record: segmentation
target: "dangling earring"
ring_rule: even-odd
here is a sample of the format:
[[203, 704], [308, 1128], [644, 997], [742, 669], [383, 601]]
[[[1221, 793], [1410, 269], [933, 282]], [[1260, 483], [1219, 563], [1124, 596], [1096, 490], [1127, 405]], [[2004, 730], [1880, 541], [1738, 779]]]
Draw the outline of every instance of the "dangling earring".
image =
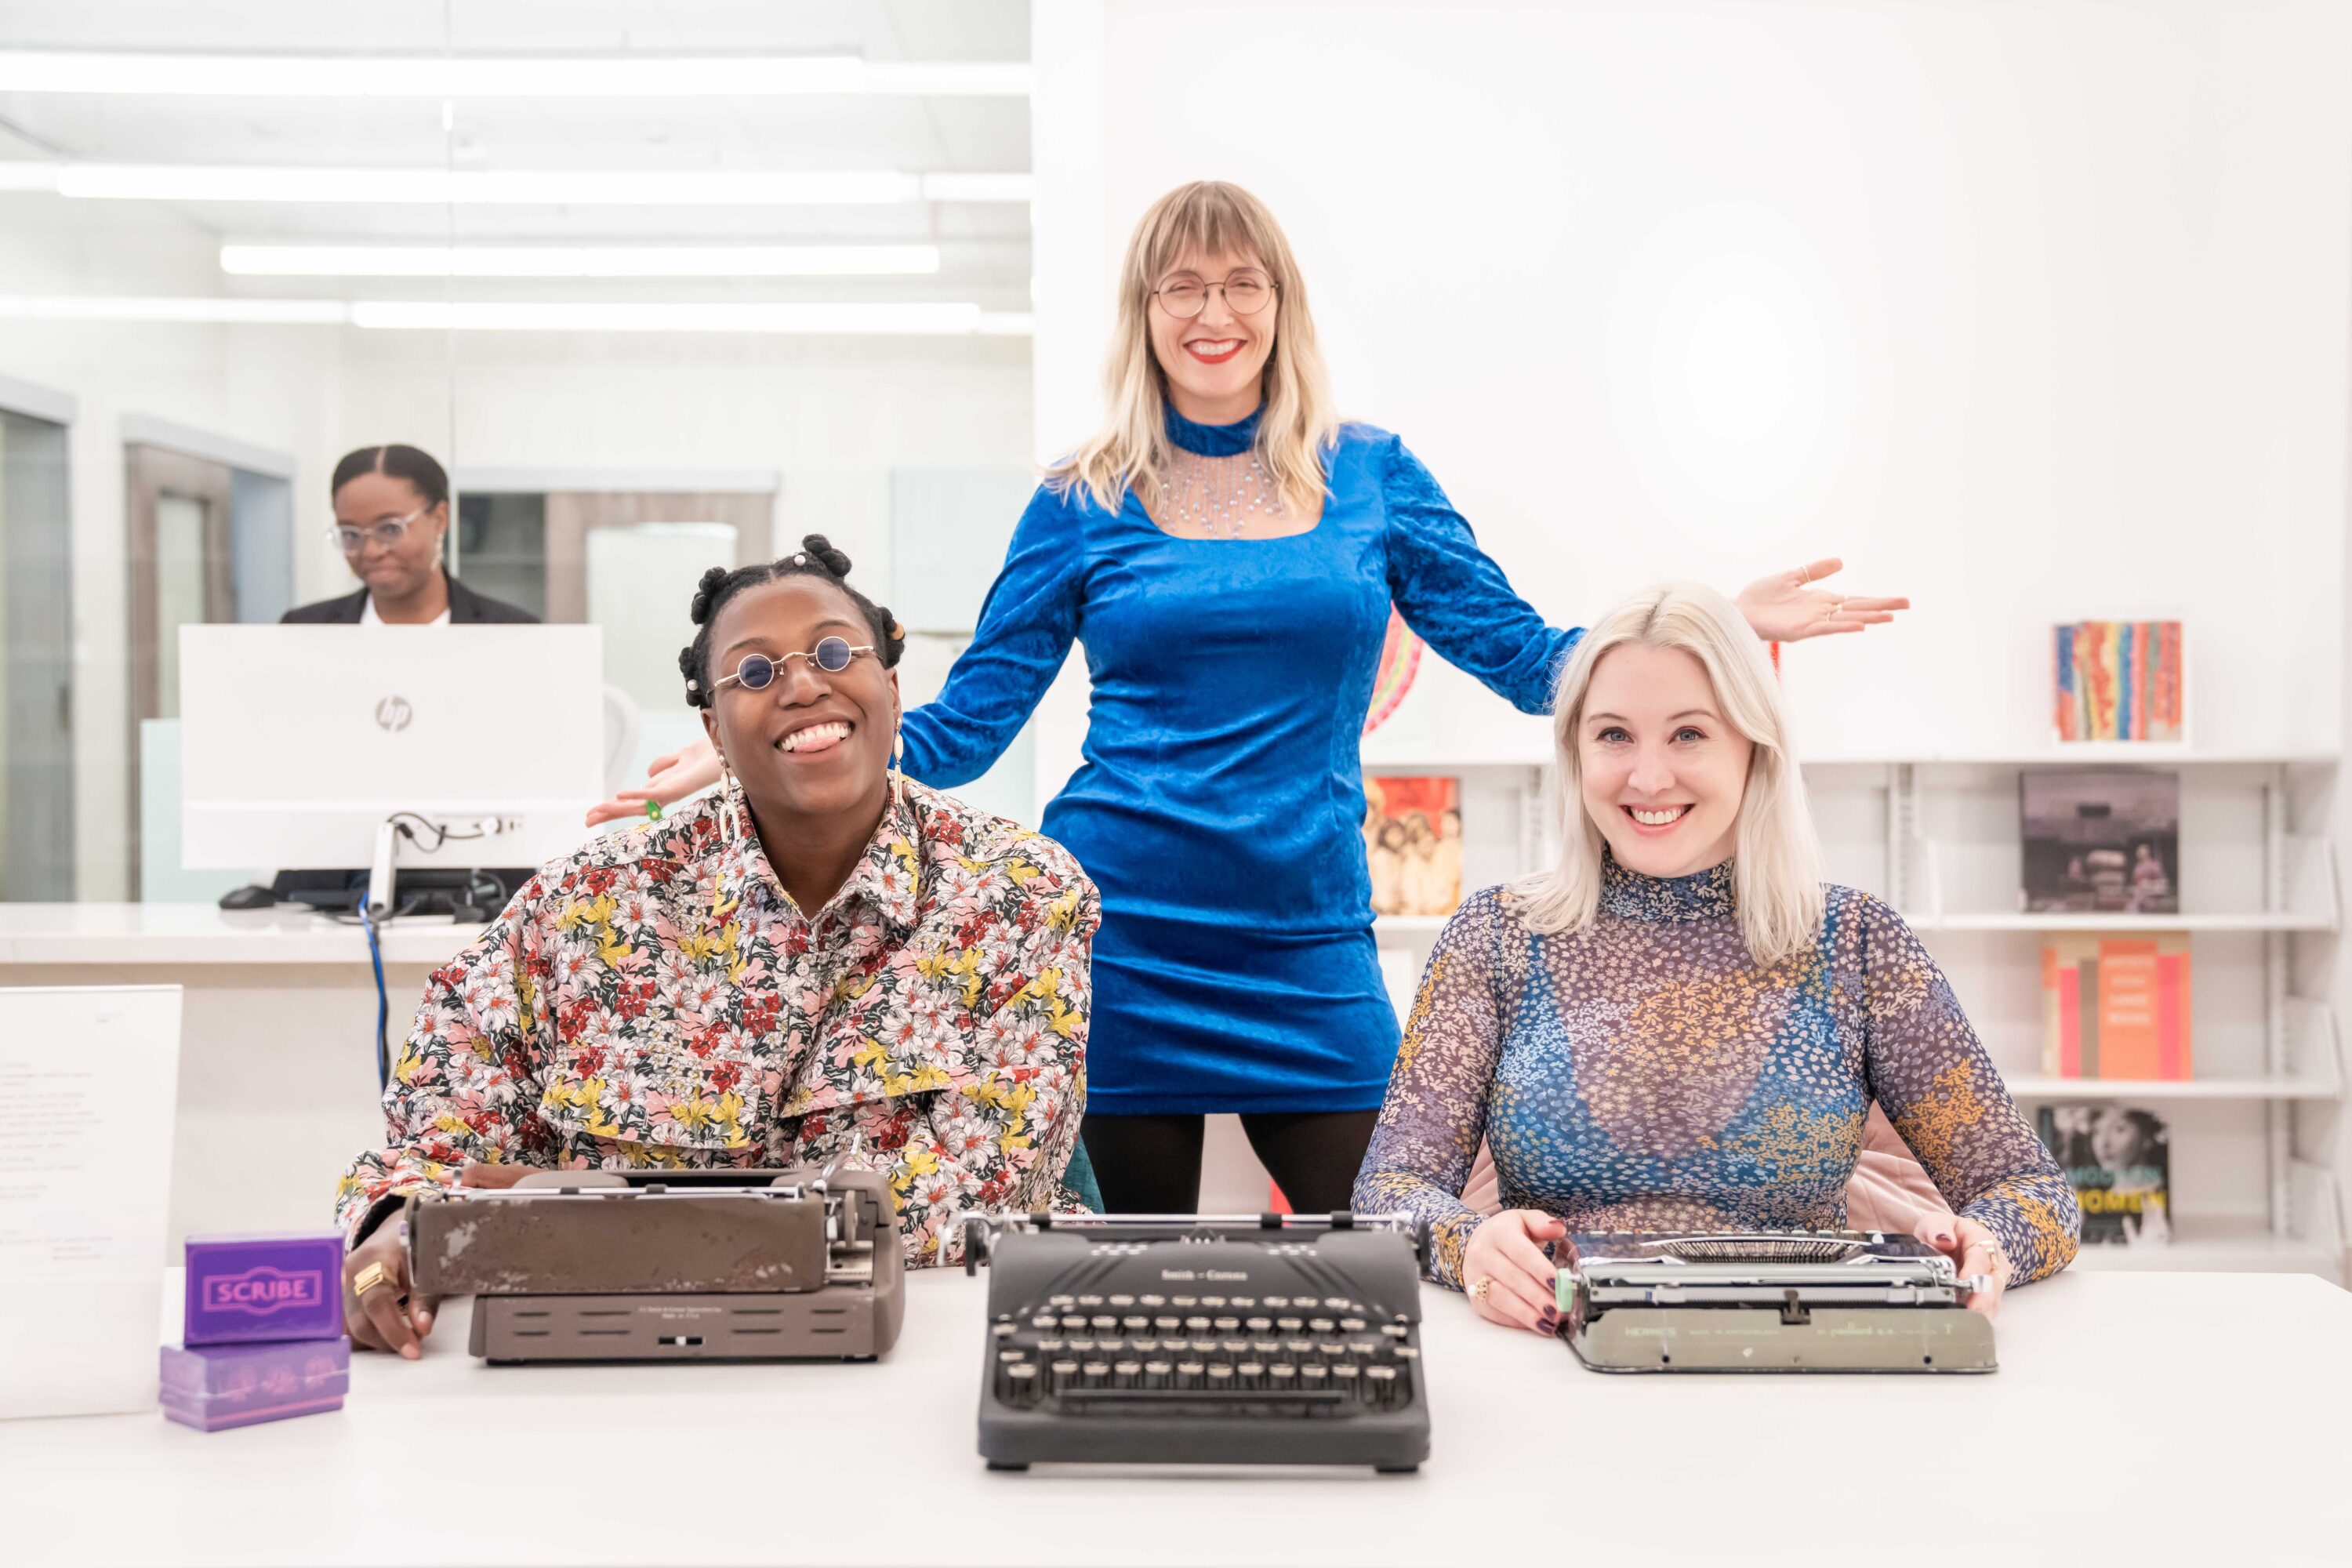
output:
[[722, 833], [730, 845], [740, 846], [743, 837], [735, 795], [735, 783], [728, 762], [721, 756], [721, 818]]
[[894, 712], [894, 735], [891, 767], [889, 771], [891, 790], [894, 798], [903, 805], [905, 776], [903, 771], [904, 741], [901, 716]]

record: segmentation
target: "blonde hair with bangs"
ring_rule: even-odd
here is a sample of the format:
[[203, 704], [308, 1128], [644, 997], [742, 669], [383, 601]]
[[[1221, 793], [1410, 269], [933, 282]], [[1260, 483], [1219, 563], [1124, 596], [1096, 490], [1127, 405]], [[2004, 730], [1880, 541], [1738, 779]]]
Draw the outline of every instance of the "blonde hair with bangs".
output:
[[1339, 431], [1303, 280], [1286, 237], [1265, 205], [1235, 184], [1201, 180], [1179, 187], [1153, 203], [1132, 234], [1119, 274], [1118, 313], [1106, 373], [1107, 415], [1104, 426], [1072, 455], [1047, 468], [1046, 483], [1059, 494], [1080, 489], [1103, 510], [1116, 512], [1125, 493], [1155, 494], [1170, 468], [1172, 453], [1166, 431], [1167, 379], [1152, 347], [1150, 314], [1151, 297], [1162, 278], [1195, 257], [1218, 253], [1253, 256], [1276, 283], [1274, 341], [1263, 374], [1264, 410], [1255, 440], [1255, 451], [1287, 510], [1310, 515], [1318, 511], [1326, 487], [1323, 456]]
[[1609, 652], [1626, 645], [1680, 649], [1700, 660], [1727, 720], [1753, 747], [1738, 817], [1733, 879], [1737, 910], [1749, 955], [1760, 966], [1769, 966], [1801, 952], [1817, 939], [1825, 907], [1821, 853], [1792, 744], [1785, 702], [1763, 645], [1729, 600], [1702, 584], [1676, 584], [1653, 588], [1617, 605], [1587, 630], [1563, 669], [1553, 702], [1559, 822], [1562, 849], [1557, 868], [1522, 879], [1515, 888], [1531, 929], [1547, 932], [1577, 931], [1591, 926], [1598, 909], [1605, 840], [1583, 804], [1579, 731], [1594, 671]]

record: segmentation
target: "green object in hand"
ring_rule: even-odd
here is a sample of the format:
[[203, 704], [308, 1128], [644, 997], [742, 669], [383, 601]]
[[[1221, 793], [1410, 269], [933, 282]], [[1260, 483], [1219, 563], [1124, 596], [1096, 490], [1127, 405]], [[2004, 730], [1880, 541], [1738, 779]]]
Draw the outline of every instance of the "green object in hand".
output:
[[649, 799], [645, 802], [645, 815], [650, 821], [660, 821], [663, 816], [663, 806], [658, 800]]

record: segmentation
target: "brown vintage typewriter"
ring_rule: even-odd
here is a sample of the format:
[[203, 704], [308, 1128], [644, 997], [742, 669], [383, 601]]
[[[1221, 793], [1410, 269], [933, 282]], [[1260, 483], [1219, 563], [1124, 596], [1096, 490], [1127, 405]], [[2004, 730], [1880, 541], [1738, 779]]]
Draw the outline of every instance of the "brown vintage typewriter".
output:
[[596, 1361], [873, 1359], [891, 1349], [903, 1321], [903, 1265], [894, 1202], [886, 1177], [873, 1171], [835, 1166], [824, 1169], [535, 1173], [510, 1189], [441, 1188], [412, 1194], [405, 1209], [413, 1279], [422, 1293], [475, 1295], [469, 1351], [495, 1363]]
[[1965, 1307], [1966, 1293], [1990, 1286], [1986, 1279], [1958, 1277], [1950, 1258], [1909, 1236], [1878, 1232], [1807, 1231], [1714, 1234], [1576, 1234], [1560, 1245], [1556, 1289], [1561, 1336], [1587, 1368], [1610, 1372], [1808, 1372], [1983, 1373], [1997, 1370], [1991, 1320]]

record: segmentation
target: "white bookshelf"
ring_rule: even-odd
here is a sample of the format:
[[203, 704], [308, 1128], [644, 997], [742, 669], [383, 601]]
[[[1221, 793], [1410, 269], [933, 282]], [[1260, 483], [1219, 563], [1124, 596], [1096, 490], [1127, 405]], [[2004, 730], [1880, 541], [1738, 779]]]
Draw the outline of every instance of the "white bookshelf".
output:
[[[2310, 1272], [2345, 1283], [2348, 1258], [2345, 1208], [2332, 1173], [2294, 1155], [2305, 1116], [2330, 1113], [2346, 1099], [2347, 1072], [2330, 994], [2333, 939], [2344, 929], [2336, 846], [2324, 826], [2339, 763], [2332, 752], [2086, 744], [2059, 748], [1813, 756], [1803, 763], [1832, 879], [1884, 897], [1930, 945], [2023, 1110], [2062, 1100], [2120, 1101], [2162, 1107], [2172, 1130], [2174, 1241], [2161, 1247], [2085, 1247], [2079, 1268]], [[2015, 908], [2022, 874], [2018, 787], [2024, 770], [2087, 766], [2175, 768], [2182, 773], [2181, 913], [2158, 916], [2026, 913]], [[2189, 935], [2192, 946], [2192, 1077], [2183, 1080], [2063, 1079], [2041, 1070], [2040, 951], [2045, 936], [2070, 931]], [[1546, 864], [1556, 851], [1546, 802], [1548, 736], [1530, 731], [1525, 746], [1486, 746], [1473, 759], [1367, 758], [1367, 773], [1451, 774], [1464, 780], [1465, 893]], [[1381, 917], [1377, 943], [1409, 957], [1416, 972], [1446, 917]]]

